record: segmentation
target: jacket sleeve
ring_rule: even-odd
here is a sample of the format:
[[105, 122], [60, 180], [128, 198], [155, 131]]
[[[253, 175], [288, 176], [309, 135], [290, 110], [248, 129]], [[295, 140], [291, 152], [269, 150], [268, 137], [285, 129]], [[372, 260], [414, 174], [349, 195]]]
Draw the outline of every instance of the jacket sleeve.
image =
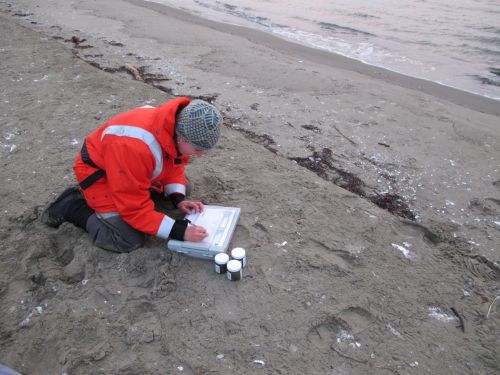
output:
[[184, 157], [181, 164], [176, 165], [174, 164], [173, 168], [164, 182], [164, 191], [166, 196], [170, 196], [172, 194], [181, 194], [186, 197], [186, 182], [184, 166], [189, 161], [189, 157]]
[[175, 221], [154, 209], [154, 203], [150, 198], [151, 177], [155, 166], [155, 160], [147, 145], [138, 140], [127, 137], [114, 137], [103, 141], [103, 158], [106, 164], [106, 175], [112, 196], [114, 202], [120, 215], [126, 222], [139, 231], [164, 238], [168, 238]]

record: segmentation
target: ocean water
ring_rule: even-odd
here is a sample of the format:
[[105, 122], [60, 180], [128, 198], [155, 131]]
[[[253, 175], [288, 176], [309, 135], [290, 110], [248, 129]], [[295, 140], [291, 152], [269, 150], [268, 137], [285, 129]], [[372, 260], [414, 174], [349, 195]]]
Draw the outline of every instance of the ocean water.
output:
[[295, 42], [342, 55], [407, 75], [421, 78], [500, 100], [500, 0], [317, 0], [313, 2], [293, 0], [149, 0], [187, 11], [204, 18], [258, 29]]

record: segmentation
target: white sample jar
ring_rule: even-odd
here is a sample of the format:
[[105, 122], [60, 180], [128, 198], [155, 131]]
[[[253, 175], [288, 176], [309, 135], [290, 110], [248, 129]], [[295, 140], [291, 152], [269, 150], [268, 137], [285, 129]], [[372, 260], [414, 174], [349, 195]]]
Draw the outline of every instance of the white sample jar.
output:
[[236, 260], [230, 260], [227, 264], [227, 278], [232, 281], [236, 281], [241, 280], [242, 276], [242, 265], [240, 261]]
[[232, 249], [231, 253], [231, 257], [235, 260], [237, 260], [241, 262], [243, 268], [244, 267], [246, 266], [246, 253], [245, 249], [240, 247], [235, 247], [237, 248]]
[[215, 266], [215, 272], [221, 274], [225, 274], [227, 271], [227, 264], [229, 261], [229, 256], [225, 253], [219, 253], [215, 256], [214, 260]]

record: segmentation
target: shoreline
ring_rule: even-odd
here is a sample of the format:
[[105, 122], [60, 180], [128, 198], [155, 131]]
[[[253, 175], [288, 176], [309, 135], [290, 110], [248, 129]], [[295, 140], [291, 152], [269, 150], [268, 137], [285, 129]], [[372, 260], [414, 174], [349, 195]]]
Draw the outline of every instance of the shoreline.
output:
[[218, 31], [242, 37], [254, 43], [262, 45], [285, 54], [292, 55], [299, 58], [330, 67], [346, 70], [357, 73], [405, 88], [421, 92], [482, 113], [500, 116], [500, 100], [495, 99], [466, 91], [425, 79], [410, 76], [372, 65], [332, 52], [324, 51], [290, 41], [260, 30], [209, 20], [179, 9], [173, 8], [167, 5], [141, 0], [125, 0], [129, 3], [150, 9], [162, 14], [170, 16], [186, 22], [198, 24]]

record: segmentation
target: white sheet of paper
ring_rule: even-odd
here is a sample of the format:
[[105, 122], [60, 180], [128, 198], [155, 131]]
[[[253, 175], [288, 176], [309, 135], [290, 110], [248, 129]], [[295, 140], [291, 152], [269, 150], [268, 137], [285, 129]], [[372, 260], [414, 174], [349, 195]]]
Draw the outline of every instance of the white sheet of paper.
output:
[[209, 244], [212, 244], [220, 246], [224, 241], [230, 228], [228, 225], [231, 221], [234, 214], [234, 210], [225, 209], [220, 207], [212, 208], [210, 206], [206, 206], [204, 211], [200, 213], [194, 213], [187, 216], [191, 223], [195, 225], [204, 227], [209, 235], [202, 242]]

